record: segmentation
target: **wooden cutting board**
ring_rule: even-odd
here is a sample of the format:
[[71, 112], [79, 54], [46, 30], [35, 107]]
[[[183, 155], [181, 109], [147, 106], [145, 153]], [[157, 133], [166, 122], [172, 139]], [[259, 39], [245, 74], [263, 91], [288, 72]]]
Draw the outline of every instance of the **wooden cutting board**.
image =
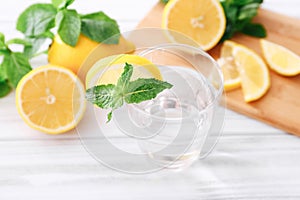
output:
[[[261, 99], [255, 102], [249, 103], [244, 102], [241, 89], [239, 89], [226, 93], [226, 97], [227, 107], [233, 110], [259, 120], [290, 133], [300, 136], [300, 75], [290, 78], [281, 76], [271, 71], [271, 87], [267, 94]], [[300, 55], [300, 19], [296, 19], [266, 10], [260, 8], [258, 15], [253, 19], [257, 22], [261, 23], [266, 27], [268, 35], [266, 39], [285, 46]], [[162, 14], [164, 6], [162, 3], [158, 3], [145, 17], [139, 24], [137, 28], [152, 27], [160, 27]], [[258, 54], [263, 55], [259, 44], [259, 39], [247, 36], [238, 33], [232, 40], [243, 44], [256, 51]], [[208, 52], [216, 59], [219, 57], [220, 49], [220, 44]]]

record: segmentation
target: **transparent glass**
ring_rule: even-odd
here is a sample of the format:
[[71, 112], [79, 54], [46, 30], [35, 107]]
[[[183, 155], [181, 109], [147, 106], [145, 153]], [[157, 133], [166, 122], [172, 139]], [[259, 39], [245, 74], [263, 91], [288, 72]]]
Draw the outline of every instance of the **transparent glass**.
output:
[[[221, 72], [215, 61], [205, 52], [201, 50], [196, 42], [182, 34], [172, 31], [172, 36], [176, 36], [176, 40], [184, 44], [173, 44], [165, 34], [171, 30], [155, 28], [144, 28], [122, 33], [122, 36], [135, 45], [135, 53], [148, 59], [158, 66], [164, 80], [173, 84], [172, 89], [166, 90], [160, 94], [155, 99], [137, 104], [125, 104], [121, 107], [113, 111], [113, 116], [110, 122], [106, 123], [110, 109], [100, 109], [92, 104], [87, 104], [86, 115], [76, 129], [85, 148], [98, 162], [110, 168], [121, 172], [137, 174], [152, 173], [165, 169], [173, 169], [177, 171], [185, 168], [197, 160], [201, 161], [209, 155], [220, 136], [224, 120], [225, 106], [218, 106], [223, 100], [222, 92], [223, 84]], [[111, 64], [101, 59], [108, 55], [127, 52], [121, 45], [119, 49], [113, 45], [113, 52], [103, 43], [91, 53], [82, 66], [78, 75], [85, 80], [87, 88], [97, 85], [101, 78], [116, 60], [111, 60]], [[153, 77], [153, 73], [141, 66], [140, 76], [133, 75], [132, 79]], [[141, 63], [128, 60], [135, 67], [140, 67]], [[92, 76], [86, 79], [86, 72], [92, 72]]]
[[138, 143], [143, 152], [147, 154], [152, 162], [163, 167], [175, 169], [182, 169], [192, 164], [194, 161], [210, 152], [214, 145], [223, 123], [223, 114], [218, 113], [219, 106], [223, 90], [223, 79], [221, 71], [215, 60], [210, 55], [198, 48], [182, 44], [162, 44], [142, 51], [139, 55], [148, 59], [158, 66], [161, 72], [164, 81], [171, 83], [173, 87], [160, 93], [155, 99], [143, 102], [139, 104], [128, 105], [128, 112], [131, 120], [135, 126], [135, 136], [139, 135]]

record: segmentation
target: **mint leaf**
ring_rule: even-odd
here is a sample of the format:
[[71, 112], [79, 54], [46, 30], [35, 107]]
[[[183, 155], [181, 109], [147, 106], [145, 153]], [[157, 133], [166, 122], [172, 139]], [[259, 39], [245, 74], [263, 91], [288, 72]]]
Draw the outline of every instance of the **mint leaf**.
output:
[[4, 64], [0, 64], [0, 82], [2, 82], [6, 81], [7, 77], [7, 74], [5, 69], [3, 65]]
[[112, 19], [102, 12], [97, 12], [90, 14], [81, 16], [81, 20], [82, 24], [81, 31], [84, 35], [93, 40], [97, 42], [102, 42], [108, 44], [118, 44], [120, 36], [120, 31], [118, 25], [116, 21]]
[[41, 47], [45, 42], [47, 38], [41, 37], [38, 37], [34, 38], [27, 38], [27, 42], [28, 42], [32, 45], [28, 46], [25, 46], [24, 50], [23, 52], [26, 57], [30, 58], [34, 57], [36, 53], [40, 50]]
[[59, 9], [67, 8], [68, 6], [72, 4], [75, 0], [52, 0], [52, 2], [53, 6], [54, 6]]
[[172, 86], [170, 83], [158, 80], [153, 78], [147, 79], [146, 79], [141, 78], [134, 81], [130, 82], [128, 87], [126, 93], [125, 99], [126, 103], [138, 103], [155, 98], [159, 93], [166, 89], [170, 89]]
[[111, 121], [113, 109], [114, 110], [123, 105], [123, 101], [122, 94], [121, 96], [117, 89], [116, 91], [116, 86], [112, 84], [107, 84], [109, 85], [99, 85], [91, 88], [86, 91], [86, 99], [90, 102], [94, 104], [103, 109], [107, 109], [111, 108], [111, 111], [108, 113], [107, 118], [107, 122]]
[[248, 4], [240, 8], [238, 17], [236, 18], [239, 20], [249, 20], [253, 18], [253, 17], [257, 15], [257, 9], [258, 9], [260, 4], [258, 3], [251, 3], [253, 4]]
[[117, 85], [110, 84], [106, 85], [101, 85], [95, 86], [91, 88], [86, 91], [86, 99], [90, 102], [96, 105], [101, 108], [106, 109], [112, 108], [111, 109], [107, 116], [107, 123], [111, 120], [112, 116], [112, 112], [116, 109], [122, 106], [125, 102], [129, 104], [132, 103], [139, 103], [143, 101], [152, 99], [156, 97], [158, 93], [162, 92], [163, 90], [168, 89], [173, 86], [169, 83], [152, 78], [146, 79], [141, 78], [134, 81], [130, 81], [133, 71], [133, 65], [126, 63], [124, 67], [124, 70], [117, 82]]
[[231, 0], [230, 4], [231, 3], [233, 5], [242, 6], [253, 3], [260, 3], [260, 4], [264, 1], [262, 0]]
[[0, 42], [3, 42], [4, 44], [5, 40], [5, 35], [4, 34], [0, 32]]
[[251, 23], [253, 24], [247, 24], [242, 30], [243, 33], [248, 35], [260, 38], [263, 38], [267, 36], [266, 31], [266, 30], [261, 24], [257, 24]]
[[2, 50], [0, 47], [0, 56], [3, 55], [11, 53], [10, 52], [10, 50], [3, 48]]
[[131, 77], [133, 72], [133, 68], [131, 64], [126, 63], [124, 69], [123, 73], [122, 73], [120, 78], [119, 78], [117, 83], [117, 87], [119, 87], [118, 89], [122, 90], [123, 91], [128, 87], [129, 83]]
[[80, 33], [81, 23], [80, 17], [77, 12], [76, 10], [60, 10], [56, 17], [56, 21], [58, 28], [58, 33], [62, 40], [67, 44], [74, 47], [77, 44]]
[[2, 50], [6, 49], [5, 38], [4, 34], [0, 32], [0, 49]]
[[10, 93], [10, 92], [12, 89], [8, 83], [7, 81], [3, 81], [1, 82], [0, 83], [0, 98], [5, 96]]
[[111, 108], [113, 107], [113, 103], [115, 92], [115, 85], [111, 84], [107, 84], [109, 85], [99, 85], [91, 88], [86, 91], [86, 98], [87, 100], [101, 108], [106, 109]]
[[107, 122], [106, 122], [107, 124], [110, 120], [111, 122], [112, 116], [112, 111], [108, 113], [107, 118]]
[[11, 53], [4, 56], [3, 63], [2, 62], [3, 67], [6, 72], [7, 77], [10, 82], [13, 86], [14, 87], [16, 87], [20, 79], [31, 70], [31, 67], [28, 61], [28, 58], [21, 53], [17, 52], [11, 52]]
[[34, 4], [29, 7], [23, 12], [22, 12], [17, 21], [17, 30], [18, 30], [25, 34], [25, 36], [29, 37], [38, 36], [49, 30], [55, 26], [55, 16], [57, 11], [56, 11], [55, 7], [51, 4]]
[[15, 39], [11, 39], [6, 42], [6, 45], [14, 44], [18, 44], [26, 46], [32, 46], [32, 45], [29, 41], [23, 40], [25, 39], [13, 38]]
[[22, 39], [17, 39], [19, 38], [8, 40], [10, 41], [5, 42], [5, 38], [3, 34], [1, 32], [0, 34], [0, 55], [1, 55], [3, 59], [2, 63], [0, 63], [0, 98], [6, 96], [12, 89], [12, 87], [16, 87], [20, 79], [31, 70], [31, 66], [30, 65], [27, 57], [23, 54], [19, 52], [13, 52], [8, 46], [11, 44], [20, 44], [25, 46], [30, 45], [28, 42]]

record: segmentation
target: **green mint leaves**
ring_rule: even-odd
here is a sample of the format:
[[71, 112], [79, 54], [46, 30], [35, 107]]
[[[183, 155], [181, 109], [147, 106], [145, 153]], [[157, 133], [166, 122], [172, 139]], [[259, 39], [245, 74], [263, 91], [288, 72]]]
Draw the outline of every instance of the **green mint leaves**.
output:
[[0, 55], [3, 59], [2, 63], [0, 63], [0, 97], [3, 97], [7, 95], [13, 89], [11, 88], [16, 88], [17, 85], [20, 79], [32, 69], [28, 59], [23, 53], [17, 52], [13, 52], [9, 47], [9, 45], [13, 44], [17, 44], [25, 46], [30, 46], [31, 44], [24, 40], [18, 38], [5, 41], [5, 37], [1, 32], [0, 34]]
[[68, 10], [64, 9], [64, 10], [59, 11], [56, 16], [56, 23], [58, 27], [58, 33], [63, 41], [71, 46], [75, 46], [77, 43], [81, 30], [81, 20], [76, 10]]
[[118, 80], [116, 85], [111, 84], [94, 86], [86, 91], [86, 99], [90, 102], [96, 105], [101, 108], [106, 109], [111, 109], [111, 112], [107, 115], [108, 122], [111, 120], [113, 111], [120, 107], [125, 103], [130, 104], [134, 103], [138, 103], [155, 98], [159, 93], [166, 89], [170, 89], [173, 85], [167, 82], [162, 81], [152, 78], [140, 78], [134, 81], [130, 81], [133, 71], [133, 65], [126, 63], [124, 67], [124, 70], [121, 76]]
[[12, 85], [15, 89], [20, 79], [32, 69], [27, 57], [25, 57], [22, 53], [18, 52], [10, 52], [10, 53], [4, 56], [3, 62], [2, 64], [4, 69], [6, 73], [7, 79]]
[[262, 24], [254, 23], [248, 23], [250, 24], [246, 24], [241, 31], [242, 33], [255, 37], [262, 38], [266, 37], [267, 33], [266, 35], [266, 30], [263, 26]]
[[101, 42], [109, 44], [116, 44], [119, 42], [120, 32], [117, 22], [106, 15], [102, 12], [98, 12], [85, 15], [78, 14], [76, 10], [67, 8], [75, 1], [73, 0], [52, 0], [52, 4], [34, 4], [30, 6], [21, 13], [17, 21], [17, 29], [25, 35], [25, 39], [32, 44], [24, 48], [24, 54], [30, 58], [31, 58], [40, 53], [39, 50], [46, 41], [47, 38], [53, 39], [54, 35], [53, 28], [56, 28], [58, 34], [65, 43], [71, 46], [75, 46], [81, 33], [93, 40], [97, 42]]
[[262, 2], [263, 4], [263, 0], [220, 0], [224, 10], [226, 17], [226, 29], [221, 41], [232, 38], [235, 33], [239, 32], [252, 36], [261, 38], [266, 37], [266, 31], [264, 27], [260, 24], [256, 24], [252, 22], [253, 17], [257, 15], [257, 12], [259, 7]]
[[[235, 33], [239, 32], [255, 37], [261, 38], [266, 37], [266, 30], [263, 25], [255, 23], [252, 23], [252, 21], [253, 17], [257, 15], [257, 12], [259, 7], [263, 2], [263, 0], [220, 0], [222, 7], [223, 7], [226, 18], [226, 29], [221, 41], [232, 38]], [[160, 0], [162, 3], [166, 4], [170, 1], [168, 0]]]
[[[51, 0], [51, 3], [40, 3], [34, 4], [25, 9], [19, 16], [16, 25], [16, 29], [24, 34], [24, 39], [17, 38], [5, 41], [5, 36], [0, 32], [0, 55], [2, 62], [0, 65], [0, 98], [6, 96], [12, 89], [16, 87], [20, 79], [32, 69], [29, 60], [39, 54], [47, 52], [47, 49], [41, 51], [41, 48], [48, 39], [53, 39], [56, 32], [52, 31], [55, 29], [62, 40], [67, 44], [74, 47], [77, 43], [81, 33], [94, 41], [109, 44], [116, 44], [119, 42], [120, 32], [117, 22], [109, 17], [104, 12], [99, 12], [83, 15], [79, 14], [76, 10], [67, 8], [76, 0]], [[12, 44], [23, 45], [23, 52], [15, 52], [8, 47]]]
[[50, 30], [55, 27], [55, 18], [57, 11], [53, 5], [49, 4], [33, 4], [27, 8], [24, 12], [22, 12], [18, 18], [16, 28], [18, 30], [24, 34], [26, 40], [33, 45], [24, 48], [24, 55], [30, 58], [34, 57], [46, 40], [47, 38], [51, 37], [52, 39], [53, 35]]
[[10, 85], [6, 82], [8, 81], [3, 81], [1, 82], [0, 80], [0, 98], [3, 97], [4, 97], [8, 94], [10, 93], [11, 89]]
[[119, 40], [119, 35], [120, 31], [117, 22], [106, 15], [105, 13], [101, 12], [95, 12], [97, 13], [93, 13], [86, 15], [82, 15], [81, 18], [82, 25], [81, 32], [88, 37], [97, 42], [104, 42], [107, 44], [117, 44]]
[[62, 9], [66, 8], [74, 2], [76, 0], [52, 0], [52, 5], [58, 9]]
[[16, 28], [26, 36], [30, 38], [30, 37], [34, 37], [41, 36], [55, 26], [54, 19], [55, 21], [56, 9], [50, 4], [34, 4], [30, 6], [18, 17], [17, 24]]

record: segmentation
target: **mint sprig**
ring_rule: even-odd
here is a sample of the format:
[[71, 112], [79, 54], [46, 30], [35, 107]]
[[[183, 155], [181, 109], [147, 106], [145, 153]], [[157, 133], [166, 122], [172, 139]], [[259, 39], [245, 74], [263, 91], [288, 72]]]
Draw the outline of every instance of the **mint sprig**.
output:
[[[31, 43], [31, 46], [24, 48], [25, 55], [31, 58], [40, 53], [39, 51], [43, 44], [46, 42], [47, 38], [53, 39], [56, 33], [53, 31], [55, 27], [58, 34], [62, 40], [67, 44], [74, 47], [77, 44], [80, 33], [97, 42], [102, 42], [108, 44], [116, 44], [119, 42], [120, 32], [117, 22], [106, 15], [102, 12], [98, 12], [85, 15], [79, 13], [73, 9], [69, 9], [69, 7], [75, 0], [52, 0], [52, 3], [44, 4], [34, 4], [30, 6], [21, 13], [17, 21], [17, 29], [24, 34], [25, 40]], [[46, 52], [44, 49], [40, 52]]]
[[19, 52], [15, 52], [11, 50], [9, 46], [12, 44], [16, 44], [26, 46], [30, 46], [31, 44], [26, 41], [22, 39], [17, 38], [6, 41], [5, 42], [5, 38], [4, 34], [0, 33], [0, 55], [3, 59], [2, 63], [0, 63], [0, 97], [4, 97], [5, 96], [13, 89], [11, 88], [16, 88], [17, 85], [20, 79], [32, 69], [28, 59], [23, 53]]
[[103, 109], [112, 109], [107, 116], [107, 123], [111, 120], [113, 111], [120, 107], [125, 103], [129, 104], [138, 103], [155, 98], [159, 93], [166, 89], [170, 89], [173, 85], [167, 82], [158, 80], [153, 78], [140, 78], [134, 81], [130, 81], [133, 71], [133, 65], [126, 63], [124, 67], [124, 70], [117, 82], [117, 84], [98, 85], [88, 89], [86, 92], [86, 99], [90, 102], [94, 104]]

